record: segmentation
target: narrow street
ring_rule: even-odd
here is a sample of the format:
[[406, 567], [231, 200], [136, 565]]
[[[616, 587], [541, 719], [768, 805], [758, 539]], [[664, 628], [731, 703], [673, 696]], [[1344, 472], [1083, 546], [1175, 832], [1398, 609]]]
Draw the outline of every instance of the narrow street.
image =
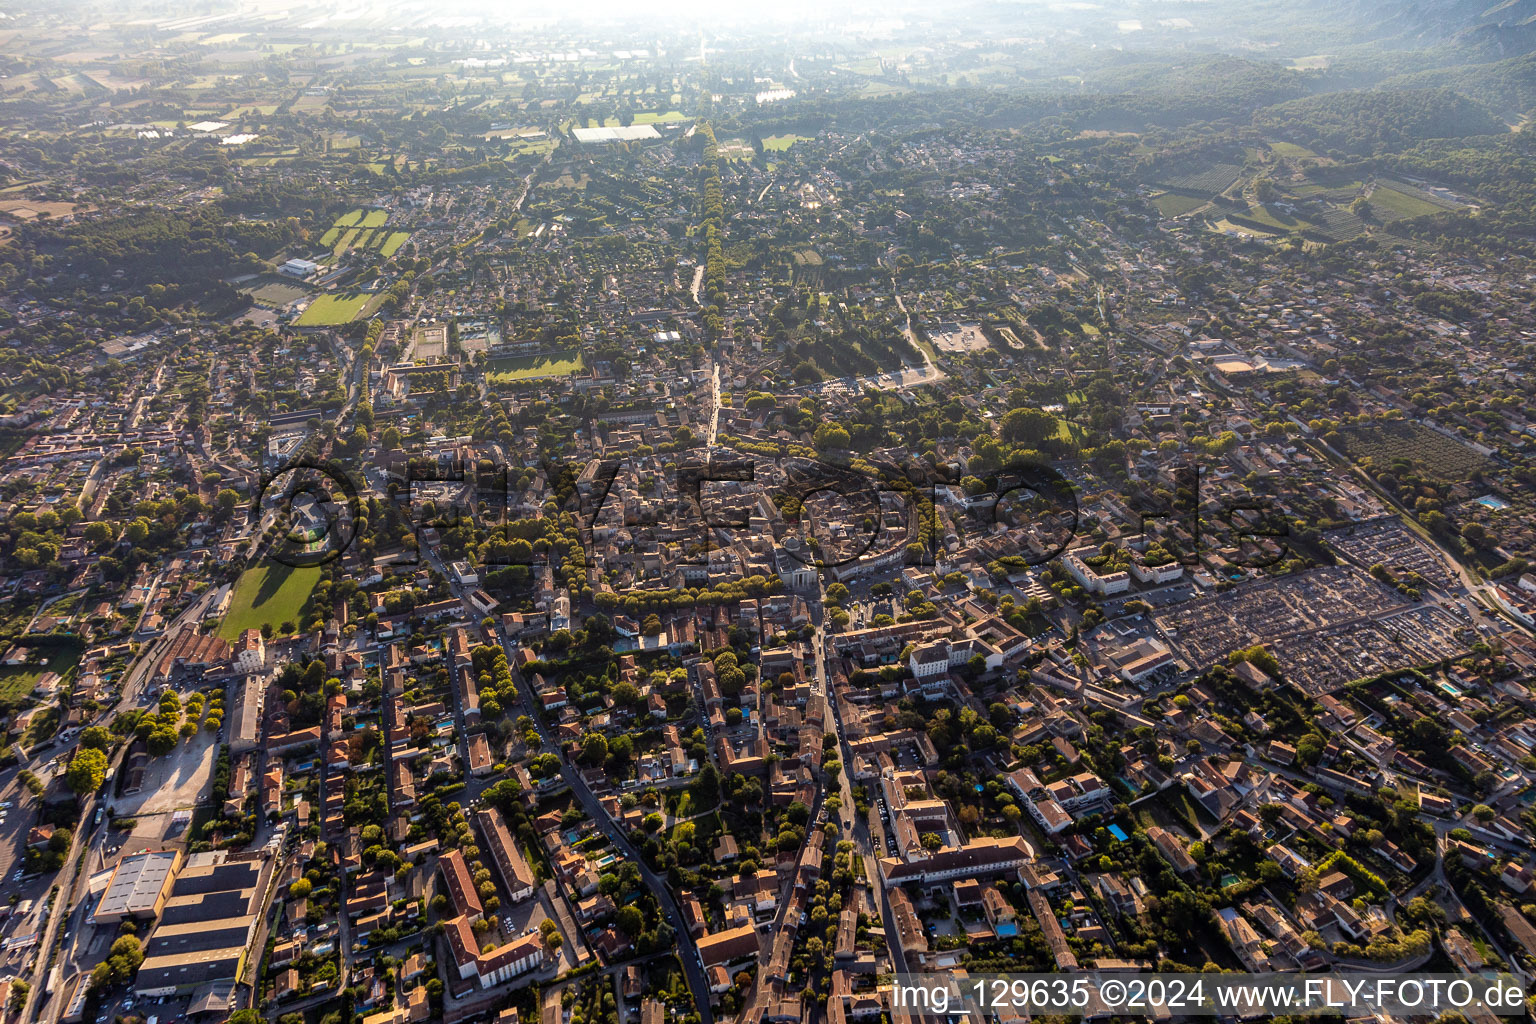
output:
[[[839, 815], [842, 822], [841, 834], [852, 837], [856, 850], [864, 858], [867, 871], [878, 868], [878, 861], [873, 855], [874, 847], [866, 816], [858, 813], [849, 776], [853, 762], [853, 751], [845, 736], [839, 703], [829, 688], [826, 673], [827, 654], [824, 628], [825, 590], [822, 582], [815, 613], [816, 632], [813, 640], [815, 657], [817, 687], [826, 697], [829, 712], [825, 722], [826, 729], [836, 738], [838, 754], [843, 766], [840, 776], [841, 805]], [[876, 872], [869, 880], [872, 892], [877, 895], [881, 922], [888, 935], [887, 945], [894, 970], [898, 973], [907, 973], [908, 969], [900, 943], [889, 938], [896, 921], [884, 886]]]
[[[561, 755], [561, 775], [582, 807], [623, 856], [637, 864], [646, 887], [654, 894], [668, 924], [672, 927], [678, 947], [678, 956], [692, 993], [702, 1024], [714, 1024], [708, 981], [695, 944], [669, 885], [653, 871], [602, 807], [574, 767]], [[523, 710], [533, 721], [546, 750], [559, 753], [561, 747], [548, 733], [532, 700], [527, 682], [515, 668], [517, 646], [498, 625], [496, 632], [513, 672]], [[469, 602], [466, 588], [451, 579], [437, 551], [423, 548], [423, 553], [431, 565], [446, 578], [454, 595], [464, 606], [472, 623], [482, 618]], [[465, 745], [461, 716], [456, 712], [461, 748]], [[478, 790], [471, 790], [470, 804], [478, 800]]]

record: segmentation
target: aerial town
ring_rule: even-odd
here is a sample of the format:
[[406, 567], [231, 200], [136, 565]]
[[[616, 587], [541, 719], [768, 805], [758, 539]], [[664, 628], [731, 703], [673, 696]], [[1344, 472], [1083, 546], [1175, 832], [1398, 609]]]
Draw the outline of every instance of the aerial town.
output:
[[893, 976], [1063, 972], [1502, 973], [1536, 983], [1536, 154], [1536, 6], [1293, 1], [1061, 5], [823, 11], [755, 30], [708, 12], [506, 22], [475, 6], [107, 2], [27, 5], [0, 20], [0, 661], [0, 1024], [904, 1024], [943, 1019], [893, 1002]]

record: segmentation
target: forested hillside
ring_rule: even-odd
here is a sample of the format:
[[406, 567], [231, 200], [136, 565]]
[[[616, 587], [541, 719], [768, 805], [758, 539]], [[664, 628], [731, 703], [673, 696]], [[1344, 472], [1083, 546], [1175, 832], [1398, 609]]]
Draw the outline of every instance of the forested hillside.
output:
[[1448, 67], [1392, 77], [1382, 82], [1379, 88], [1393, 90], [1404, 90], [1449, 88], [1477, 101], [1504, 117], [1515, 121], [1536, 107], [1536, 54], [1525, 54], [1520, 56], [1490, 63]]
[[1334, 150], [1350, 154], [1371, 155], [1429, 139], [1498, 134], [1509, 130], [1487, 107], [1449, 89], [1416, 89], [1397, 91], [1357, 91], [1326, 94], [1286, 102], [1257, 112], [1252, 121], [1259, 129], [1316, 150]]

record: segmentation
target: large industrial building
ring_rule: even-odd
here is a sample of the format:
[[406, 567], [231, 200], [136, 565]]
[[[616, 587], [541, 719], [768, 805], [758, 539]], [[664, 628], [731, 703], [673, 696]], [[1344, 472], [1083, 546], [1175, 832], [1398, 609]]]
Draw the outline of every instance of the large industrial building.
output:
[[140, 996], [161, 996], [237, 978], [245, 962], [271, 877], [272, 860], [263, 853], [232, 854], [224, 850], [192, 855], [175, 877], [156, 926], [149, 936], [134, 988]]
[[169, 895], [176, 871], [181, 866], [182, 856], [179, 850], [147, 851], [134, 855], [123, 857], [115, 869], [93, 917], [94, 924], [117, 924], [126, 919], [151, 920], [159, 916]]

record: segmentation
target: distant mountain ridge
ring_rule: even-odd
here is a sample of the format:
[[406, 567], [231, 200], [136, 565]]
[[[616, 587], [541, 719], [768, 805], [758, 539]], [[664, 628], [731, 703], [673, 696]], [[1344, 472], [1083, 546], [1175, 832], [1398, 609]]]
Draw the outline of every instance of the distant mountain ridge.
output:
[[1408, 48], [1448, 46], [1484, 60], [1495, 60], [1536, 52], [1536, 0], [1344, 0], [1335, 10], [1358, 20], [1362, 25], [1379, 24], [1376, 42]]
[[1449, 88], [1477, 100], [1505, 117], [1519, 118], [1536, 107], [1536, 53], [1529, 53], [1497, 61], [1440, 68], [1390, 77], [1377, 84], [1380, 89], [1424, 89]]

